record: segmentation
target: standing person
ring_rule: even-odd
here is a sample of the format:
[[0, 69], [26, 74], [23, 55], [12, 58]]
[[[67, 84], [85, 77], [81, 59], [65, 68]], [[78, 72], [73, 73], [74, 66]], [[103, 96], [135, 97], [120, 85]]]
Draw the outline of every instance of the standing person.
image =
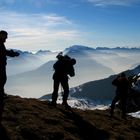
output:
[[121, 73], [121, 75], [117, 77], [117, 78], [112, 81], [112, 83], [115, 87], [116, 85], [116, 95], [113, 100], [111, 106], [110, 114], [111, 116], [112, 117], [114, 113], [115, 104], [119, 101], [121, 101], [121, 102], [122, 118], [126, 118], [126, 108], [127, 98], [128, 94], [129, 86], [130, 85], [128, 79], [126, 77], [125, 73]]
[[72, 76], [71, 77], [75, 75], [75, 73], [73, 65], [77, 64], [76, 63], [76, 60], [66, 55], [67, 56], [63, 56], [62, 53], [58, 54], [57, 57], [58, 61], [53, 65], [53, 67], [55, 71], [53, 75], [54, 84], [53, 85], [52, 101], [51, 104], [55, 106], [56, 106], [56, 102], [58, 97], [58, 93], [59, 85], [61, 84], [62, 87], [64, 91], [63, 96], [63, 100], [62, 105], [66, 106], [64, 107], [69, 107], [68, 103], [67, 102], [68, 97], [69, 93], [69, 88], [68, 79], [69, 79], [68, 75]]
[[3, 109], [3, 105], [4, 107], [3, 102], [5, 96], [6, 98], [6, 95], [4, 91], [4, 87], [7, 79], [6, 72], [6, 68], [7, 60], [6, 56], [15, 57], [15, 56], [19, 56], [19, 53], [17, 52], [12, 51], [14, 50], [7, 50], [4, 44], [5, 43], [8, 36], [8, 33], [6, 31], [2, 30], [0, 32], [0, 123], [1, 121]]

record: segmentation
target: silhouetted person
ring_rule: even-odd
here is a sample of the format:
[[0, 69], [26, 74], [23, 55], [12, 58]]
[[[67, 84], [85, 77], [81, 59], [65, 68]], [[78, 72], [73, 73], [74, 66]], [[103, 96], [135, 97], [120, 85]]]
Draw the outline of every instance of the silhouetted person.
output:
[[132, 103], [132, 105], [136, 107], [140, 106], [140, 101], [139, 103], [140, 97], [140, 75], [136, 75], [134, 76], [130, 76], [130, 78], [128, 77], [130, 80], [129, 80], [131, 84], [131, 86], [129, 96], [129, 100], [128, 105]]
[[135, 76], [134, 78], [134, 82], [132, 84], [132, 89], [135, 90], [135, 91], [140, 93], [140, 74], [139, 76]]
[[6, 56], [15, 57], [15, 56], [19, 56], [19, 53], [17, 52], [12, 51], [14, 50], [7, 50], [4, 44], [5, 43], [8, 36], [8, 33], [5, 31], [1, 30], [0, 33], [0, 123], [1, 121], [3, 109], [3, 101], [6, 96], [5, 92], [4, 91], [4, 86], [6, 82], [7, 78], [6, 73], [6, 68], [7, 60]]
[[126, 118], [126, 107], [128, 94], [129, 86], [130, 85], [128, 79], [126, 77], [125, 73], [121, 73], [121, 75], [117, 77], [117, 78], [112, 81], [112, 83], [115, 87], [116, 85], [116, 95], [112, 102], [111, 106], [111, 110], [110, 113], [112, 117], [114, 113], [115, 104], [119, 101], [121, 102], [122, 118]]
[[68, 79], [69, 79], [68, 75], [73, 76], [75, 75], [75, 73], [73, 65], [75, 65], [76, 61], [75, 59], [71, 58], [70, 57], [66, 55], [67, 56], [63, 56], [61, 52], [59, 55], [58, 53], [57, 59], [58, 57], [58, 61], [53, 65], [53, 67], [55, 71], [53, 75], [54, 84], [53, 85], [52, 101], [52, 103], [51, 101], [52, 105], [56, 106], [56, 102], [58, 97], [58, 93], [59, 85], [61, 84], [62, 87], [64, 91], [63, 96], [63, 100], [62, 105], [66, 106], [64, 107], [69, 107], [67, 101], [69, 93], [69, 88]]

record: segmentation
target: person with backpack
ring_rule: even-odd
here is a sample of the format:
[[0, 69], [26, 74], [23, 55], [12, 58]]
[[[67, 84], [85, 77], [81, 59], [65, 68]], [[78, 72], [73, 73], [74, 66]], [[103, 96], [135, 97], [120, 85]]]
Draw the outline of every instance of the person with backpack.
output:
[[19, 56], [19, 53], [17, 52], [12, 51], [14, 50], [7, 50], [4, 44], [5, 43], [7, 38], [8, 38], [8, 33], [6, 31], [2, 30], [0, 32], [0, 121], [1, 123], [3, 109], [4, 103], [3, 104], [4, 99], [7, 95], [5, 94], [4, 87], [6, 83], [7, 79], [6, 73], [7, 57], [8, 56], [12, 57]]
[[70, 75], [71, 77], [75, 76], [75, 74], [74, 65], [76, 64], [76, 60], [73, 58], [71, 58], [67, 55], [63, 56], [62, 53], [59, 53], [57, 56], [57, 61], [53, 66], [55, 73], [54, 71], [53, 78], [54, 82], [53, 87], [52, 100], [51, 104], [54, 106], [56, 106], [56, 102], [58, 97], [59, 84], [60, 86], [60, 83], [64, 91], [63, 95], [63, 99], [61, 100], [63, 100], [62, 105], [64, 105], [66, 107], [70, 107], [67, 102], [68, 97], [69, 93], [69, 87], [68, 80]]
[[113, 117], [114, 113], [115, 104], [119, 101], [121, 102], [122, 118], [124, 118], [125, 120], [126, 116], [126, 108], [128, 93], [130, 85], [130, 83], [126, 77], [125, 73], [124, 72], [122, 73], [116, 78], [112, 81], [112, 85], [116, 86], [116, 95], [113, 100], [111, 104], [111, 108], [110, 113], [111, 117]]

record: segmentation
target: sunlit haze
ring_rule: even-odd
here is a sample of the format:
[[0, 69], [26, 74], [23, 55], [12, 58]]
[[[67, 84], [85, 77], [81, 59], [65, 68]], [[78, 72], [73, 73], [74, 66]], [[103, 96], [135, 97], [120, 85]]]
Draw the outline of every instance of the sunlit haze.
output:
[[9, 35], [6, 44], [7, 48], [13, 48], [23, 50], [34, 51], [42, 49], [55, 51], [56, 50], [64, 50], [64, 48], [71, 46], [75, 44], [84, 45], [96, 48], [97, 47], [118, 47], [116, 46], [125, 47], [140, 47], [140, 20], [139, 16], [140, 10], [140, 0], [124, 0], [126, 1], [118, 0], [0, 0], [0, 30], [4, 30], [8, 31]]

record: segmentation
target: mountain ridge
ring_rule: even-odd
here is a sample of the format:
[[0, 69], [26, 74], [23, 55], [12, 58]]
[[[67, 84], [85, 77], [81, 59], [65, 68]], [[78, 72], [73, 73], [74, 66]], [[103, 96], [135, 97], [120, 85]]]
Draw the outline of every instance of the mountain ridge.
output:
[[[107, 47], [91, 47], [83, 45], [74, 45], [70, 46], [64, 49], [63, 51], [69, 51], [69, 50], [73, 51], [76, 50], [74, 51], [79, 50], [130, 50], [128, 51], [135, 50], [140, 50], [140, 47], [115, 47], [111, 48]], [[35, 51], [37, 52], [32, 51], [28, 51], [24, 50], [12, 49], [19, 52], [20, 54], [25, 55], [29, 54], [34, 55], [40, 54], [40, 55], [44, 54], [43, 55], [45, 54], [52, 53], [54, 52], [50, 50], [45, 49], [47, 50], [42, 50], [42, 49]]]
[[[70, 95], [73, 97], [77, 97], [78, 99], [78, 97], [93, 99], [93, 100], [95, 99], [99, 100], [98, 99], [102, 100], [104, 99], [108, 100], [112, 100], [114, 96], [115, 91], [115, 87], [111, 84], [113, 80], [118, 74], [114, 75], [112, 75], [106, 78], [98, 80], [88, 82], [78, 86], [70, 90], [73, 91], [75, 91]], [[133, 69], [131, 69], [124, 71], [127, 77], [136, 75], [140, 73], [140, 65], [139, 65]]]
[[[19, 96], [25, 95], [22, 97], [34, 97], [38, 98], [46, 93], [48, 93], [52, 92], [52, 86], [53, 82], [52, 78], [53, 72], [53, 65], [57, 59], [56, 57], [58, 53], [56, 52], [42, 51], [38, 51], [40, 52], [36, 54], [20, 55], [20, 56], [16, 58], [8, 59], [7, 71], [8, 79], [6, 86], [8, 90], [7, 92], [15, 93], [13, 94], [15, 95], [23, 94]], [[77, 45], [78, 46], [71, 46], [70, 51], [63, 52], [64, 54], [76, 59], [77, 62], [75, 66], [75, 77], [71, 78], [69, 82], [71, 88], [85, 83], [90, 81], [102, 79], [108, 77], [108, 76], [122, 71], [133, 67], [139, 64], [139, 59], [140, 55], [139, 51], [132, 51], [108, 50], [101, 49], [97, 50], [89, 47]], [[71, 51], [74, 49], [76, 51]]]

